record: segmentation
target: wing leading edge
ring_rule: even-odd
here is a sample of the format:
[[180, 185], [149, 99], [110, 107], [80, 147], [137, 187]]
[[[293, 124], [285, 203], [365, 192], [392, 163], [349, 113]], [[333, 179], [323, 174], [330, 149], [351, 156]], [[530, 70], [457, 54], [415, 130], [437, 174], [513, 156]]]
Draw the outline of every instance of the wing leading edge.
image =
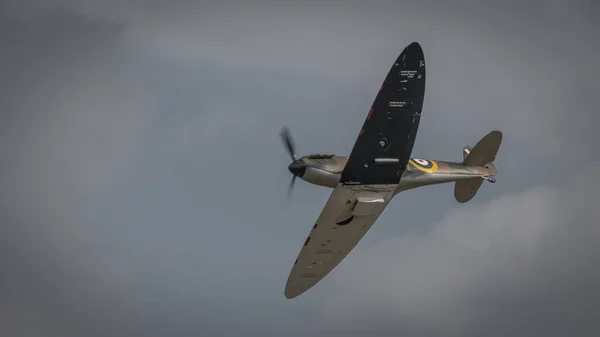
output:
[[407, 46], [399, 56], [389, 72], [369, 112], [342, 173], [340, 183], [334, 189], [305, 242], [291, 271], [286, 284], [285, 293], [286, 298], [293, 298], [308, 290], [322, 279], [346, 257], [362, 238], [381, 214], [392, 198], [412, 152], [423, 104], [425, 84], [425, 65], [423, 52], [420, 45], [415, 42]]

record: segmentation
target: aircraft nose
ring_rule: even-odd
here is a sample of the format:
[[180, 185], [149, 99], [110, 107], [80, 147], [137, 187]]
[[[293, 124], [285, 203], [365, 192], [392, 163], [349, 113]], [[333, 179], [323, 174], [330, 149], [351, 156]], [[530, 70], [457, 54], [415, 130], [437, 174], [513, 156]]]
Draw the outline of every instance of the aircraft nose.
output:
[[288, 166], [288, 170], [294, 175], [301, 177], [303, 176], [306, 170], [305, 164], [300, 161], [301, 160], [297, 160], [293, 162]]

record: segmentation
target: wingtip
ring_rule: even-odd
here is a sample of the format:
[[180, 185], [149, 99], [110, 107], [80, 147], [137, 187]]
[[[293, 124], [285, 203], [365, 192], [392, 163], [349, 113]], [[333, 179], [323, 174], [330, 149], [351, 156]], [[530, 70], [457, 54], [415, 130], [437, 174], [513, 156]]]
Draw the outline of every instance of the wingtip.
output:
[[300, 295], [303, 292], [296, 292], [291, 289], [292, 288], [286, 287], [285, 291], [284, 292], [284, 296], [288, 299], [292, 299]]
[[399, 57], [399, 59], [403, 57], [403, 55], [408, 56], [415, 59], [423, 60], [424, 58], [424, 53], [423, 49], [419, 43], [415, 41], [406, 46], [402, 52]]
[[307, 291], [309, 289], [297, 289], [299, 288], [292, 286], [294, 285], [287, 284], [285, 289], [284, 294], [287, 299], [292, 299], [297, 297]]
[[423, 50], [423, 49], [419, 42], [415, 41], [411, 42], [406, 48], [407, 49], [417, 49], [421, 51]]

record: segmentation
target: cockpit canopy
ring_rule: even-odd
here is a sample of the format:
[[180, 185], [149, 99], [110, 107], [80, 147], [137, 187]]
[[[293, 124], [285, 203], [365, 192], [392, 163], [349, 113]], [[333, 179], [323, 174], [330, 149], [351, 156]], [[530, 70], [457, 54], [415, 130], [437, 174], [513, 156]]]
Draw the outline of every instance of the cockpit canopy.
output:
[[332, 154], [312, 154], [305, 157], [308, 159], [328, 159], [334, 157], [334, 155]]

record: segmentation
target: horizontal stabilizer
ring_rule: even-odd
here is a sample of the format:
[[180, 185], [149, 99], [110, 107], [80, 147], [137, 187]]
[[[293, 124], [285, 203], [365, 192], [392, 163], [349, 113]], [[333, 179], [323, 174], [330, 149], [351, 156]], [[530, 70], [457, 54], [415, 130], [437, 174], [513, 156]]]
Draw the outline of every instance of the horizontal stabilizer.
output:
[[502, 133], [499, 131], [491, 131], [478, 142], [470, 151], [467, 155], [463, 162], [464, 165], [477, 166], [483, 166], [494, 161], [502, 141]]
[[479, 177], [469, 179], [457, 181], [455, 184], [454, 193], [455, 199], [460, 203], [465, 203], [469, 201], [474, 197], [481, 185], [484, 179]]

